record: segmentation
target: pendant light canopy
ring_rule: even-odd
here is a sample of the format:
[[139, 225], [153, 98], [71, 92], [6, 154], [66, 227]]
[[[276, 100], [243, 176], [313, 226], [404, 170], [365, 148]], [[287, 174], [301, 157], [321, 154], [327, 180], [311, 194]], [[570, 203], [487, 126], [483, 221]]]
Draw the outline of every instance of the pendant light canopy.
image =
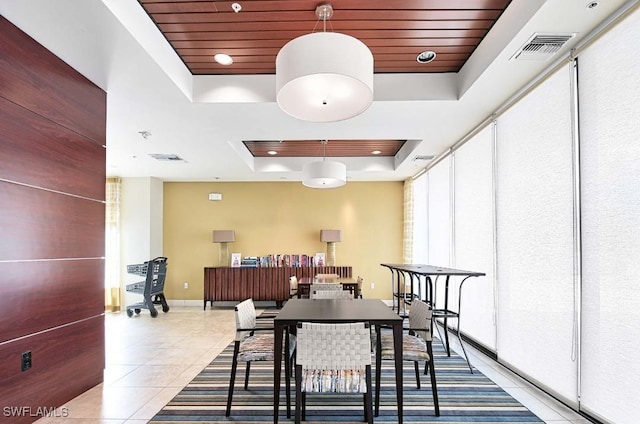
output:
[[344, 120], [358, 115], [366, 110], [373, 101], [373, 55], [367, 46], [358, 39], [344, 34], [326, 31], [326, 22], [334, 13], [330, 4], [317, 6], [316, 15], [324, 21], [325, 32], [312, 33], [293, 39], [283, 46], [276, 58], [276, 79], [277, 101], [281, 109], [289, 115], [302, 120], [316, 122], [330, 122]]

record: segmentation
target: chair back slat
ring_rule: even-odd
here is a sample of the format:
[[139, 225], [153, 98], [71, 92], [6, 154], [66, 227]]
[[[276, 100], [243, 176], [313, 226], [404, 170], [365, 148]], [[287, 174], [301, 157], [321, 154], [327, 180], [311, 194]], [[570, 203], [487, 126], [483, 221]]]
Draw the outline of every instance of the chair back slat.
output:
[[236, 305], [235, 309], [236, 327], [236, 333], [235, 340], [240, 341], [247, 337], [251, 334], [251, 331], [239, 331], [239, 329], [251, 329], [256, 327], [256, 312], [254, 303], [252, 299], [248, 299]]
[[310, 299], [353, 299], [354, 297], [351, 291], [347, 290], [340, 289], [336, 290], [312, 290], [310, 293]]
[[367, 365], [371, 365], [371, 347], [370, 332], [366, 323], [305, 323], [300, 324], [297, 333], [297, 356], [296, 363], [304, 369], [327, 370], [345, 370], [364, 369]]
[[426, 303], [416, 299], [411, 304], [409, 315], [409, 324], [410, 328], [415, 329], [414, 333], [426, 341], [432, 341], [431, 325], [432, 315], [432, 308]]

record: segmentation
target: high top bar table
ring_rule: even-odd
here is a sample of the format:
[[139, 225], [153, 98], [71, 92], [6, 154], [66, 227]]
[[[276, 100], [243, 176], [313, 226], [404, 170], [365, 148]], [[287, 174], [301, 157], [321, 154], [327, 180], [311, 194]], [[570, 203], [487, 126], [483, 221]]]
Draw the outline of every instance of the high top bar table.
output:
[[[442, 318], [444, 326], [444, 342], [440, 336], [447, 353], [450, 357], [450, 349], [447, 324], [449, 318], [457, 319], [456, 333], [471, 373], [474, 373], [469, 361], [462, 340], [460, 332], [460, 318], [462, 294], [462, 288], [464, 283], [468, 278], [473, 277], [485, 276], [486, 274], [482, 272], [471, 271], [421, 264], [388, 264], [384, 263], [380, 265], [387, 268], [392, 272], [392, 285], [395, 279], [396, 285], [396, 293], [400, 295], [400, 274], [403, 273], [403, 281], [406, 281], [406, 275], [409, 276], [412, 297], [414, 294], [414, 279], [416, 277], [420, 292], [420, 277], [423, 276], [427, 284], [426, 301], [432, 305], [433, 311], [433, 319]], [[449, 296], [450, 278], [453, 276], [463, 277], [459, 283], [458, 298], [458, 309], [455, 311], [449, 308]], [[438, 308], [434, 294], [435, 288], [435, 284], [440, 276], [446, 277], [445, 281], [444, 308]], [[400, 313], [400, 297], [399, 297], [397, 313]], [[435, 276], [435, 280], [431, 279]], [[439, 334], [439, 329], [436, 325]]]

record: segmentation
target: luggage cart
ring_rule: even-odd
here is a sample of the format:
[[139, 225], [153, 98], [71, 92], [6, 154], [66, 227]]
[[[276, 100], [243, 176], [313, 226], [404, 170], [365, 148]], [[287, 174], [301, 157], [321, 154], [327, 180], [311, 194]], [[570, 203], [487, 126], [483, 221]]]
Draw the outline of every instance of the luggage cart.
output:
[[169, 311], [169, 307], [164, 296], [163, 291], [166, 275], [167, 257], [158, 257], [142, 264], [137, 264], [127, 265], [127, 272], [138, 276], [147, 277], [144, 281], [126, 285], [127, 292], [137, 293], [143, 295], [143, 301], [127, 306], [126, 312], [128, 317], [132, 317], [134, 312], [138, 315], [142, 309], [149, 309], [151, 317], [155, 318], [159, 314], [153, 304], [162, 305], [162, 309], [165, 313]]

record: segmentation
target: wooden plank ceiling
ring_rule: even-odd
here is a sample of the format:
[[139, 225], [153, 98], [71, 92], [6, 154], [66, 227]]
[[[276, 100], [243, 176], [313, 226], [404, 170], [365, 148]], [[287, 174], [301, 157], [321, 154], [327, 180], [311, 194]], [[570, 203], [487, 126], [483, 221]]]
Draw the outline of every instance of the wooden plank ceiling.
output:
[[[344, 33], [357, 38], [366, 44], [374, 54], [374, 73], [429, 73], [458, 72], [512, 0], [247, 0], [227, 1], [195, 0], [138, 0], [141, 5], [163, 34], [193, 75], [238, 75], [275, 74], [275, 58], [282, 46], [296, 37], [323, 30], [323, 22], [316, 17], [315, 10], [318, 5], [328, 3], [333, 7], [334, 14], [327, 23], [327, 31]], [[402, 140], [349, 140], [327, 144], [327, 156], [370, 156], [373, 150], [382, 150], [384, 155], [400, 148]], [[322, 147], [320, 140], [291, 142], [249, 141], [245, 143], [254, 156], [268, 156], [268, 150], [277, 151], [279, 156], [298, 156], [300, 146], [308, 149], [303, 156], [315, 156], [310, 152]], [[227, 66], [216, 63], [212, 57], [220, 52], [233, 57], [233, 63]], [[429, 63], [418, 63], [417, 56], [424, 51], [436, 52], [436, 59]], [[234, 12], [234, 2], [241, 6], [240, 12]], [[332, 153], [340, 146], [340, 153]], [[286, 153], [288, 147], [296, 149]]]
[[244, 144], [254, 157], [270, 157], [274, 156], [283, 157], [351, 157], [374, 156], [395, 156], [406, 140], [380, 140], [328, 140], [325, 145], [321, 140], [297, 140], [275, 141], [245, 141]]

